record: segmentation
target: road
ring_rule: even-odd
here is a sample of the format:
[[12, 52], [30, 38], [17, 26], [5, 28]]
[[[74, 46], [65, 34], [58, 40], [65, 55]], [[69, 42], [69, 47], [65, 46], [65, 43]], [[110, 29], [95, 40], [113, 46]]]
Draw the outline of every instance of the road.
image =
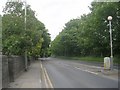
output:
[[74, 61], [62, 60], [54, 58], [49, 58], [47, 59], [42, 61], [42, 64], [45, 69], [46, 67], [46, 70], [50, 79], [51, 82], [54, 88], [118, 88], [118, 81], [116, 80], [111, 79], [97, 75], [98, 74], [87, 72], [89, 71], [85, 71], [79, 68], [77, 68], [77, 66], [79, 63]]

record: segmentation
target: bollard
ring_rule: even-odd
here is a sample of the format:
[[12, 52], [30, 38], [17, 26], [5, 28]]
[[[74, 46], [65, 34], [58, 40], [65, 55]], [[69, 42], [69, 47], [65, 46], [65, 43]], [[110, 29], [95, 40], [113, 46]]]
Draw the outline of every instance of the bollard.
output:
[[104, 70], [110, 70], [110, 58], [109, 57], [105, 57], [104, 60]]

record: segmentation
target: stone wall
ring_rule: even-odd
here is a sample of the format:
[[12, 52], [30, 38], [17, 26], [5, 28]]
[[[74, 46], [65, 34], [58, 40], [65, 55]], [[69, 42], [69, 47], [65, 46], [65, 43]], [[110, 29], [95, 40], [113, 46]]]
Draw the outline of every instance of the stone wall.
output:
[[7, 56], [2, 56], [2, 88], [4, 88], [8, 87], [9, 83], [9, 75], [8, 64], [8, 60]]
[[21, 56], [12, 56], [8, 57], [6, 56], [2, 56], [2, 88], [7, 88], [8, 87], [10, 82], [12, 82], [18, 77], [20, 76], [18, 75], [22, 75], [21, 74], [25, 69], [25, 58]]
[[9, 60], [8, 59], [9, 66], [8, 64], [9, 70], [10, 81], [14, 81], [25, 69], [25, 61], [24, 57], [18, 56], [12, 56], [8, 58]]
[[2, 89], [2, 55], [0, 53], [0, 90]]

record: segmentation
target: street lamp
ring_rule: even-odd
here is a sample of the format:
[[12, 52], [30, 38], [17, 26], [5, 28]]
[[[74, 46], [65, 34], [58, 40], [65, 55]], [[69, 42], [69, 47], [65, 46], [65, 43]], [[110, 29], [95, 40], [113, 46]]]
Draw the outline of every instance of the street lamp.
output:
[[110, 46], [111, 50], [110, 63], [111, 61], [110, 66], [111, 70], [113, 70], [113, 51], [112, 38], [112, 31], [111, 26], [112, 16], [108, 16], [109, 25], [110, 35]]
[[[27, 54], [27, 50], [25, 48], [25, 71], [27, 71], [28, 67], [27, 63], [28, 65], [28, 63], [27, 59], [28, 61]], [[24, 19], [25, 27], [25, 32], [26, 30], [26, 18], [27, 12], [26, 7], [27, 5], [26, 0], [23, 1], [23, 2], [25, 5], [25, 15]]]
[[[26, 0], [24, 0], [23, 2], [25, 5], [25, 10], [24, 14], [25, 14], [24, 20], [25, 26], [24, 25], [25, 28], [25, 32], [26, 30], [26, 20], [27, 10], [26, 9], [27, 5]], [[25, 70], [26, 72], [28, 68], [27, 63], [28, 65], [27, 56], [27, 50], [25, 48]], [[22, 2], [22, 0], [7, 0], [7, 2], [19, 2], [17, 3]]]

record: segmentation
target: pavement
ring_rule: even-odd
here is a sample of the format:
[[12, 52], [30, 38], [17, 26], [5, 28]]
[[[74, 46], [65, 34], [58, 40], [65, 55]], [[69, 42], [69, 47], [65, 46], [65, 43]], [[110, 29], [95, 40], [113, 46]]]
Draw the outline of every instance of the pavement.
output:
[[28, 71], [22, 73], [21, 76], [18, 77], [15, 81], [15, 82], [10, 83], [10, 87], [8, 88], [41, 88], [42, 86], [41, 81], [42, 83], [41, 78], [41, 72], [40, 61], [36, 61], [32, 63], [28, 70]]

